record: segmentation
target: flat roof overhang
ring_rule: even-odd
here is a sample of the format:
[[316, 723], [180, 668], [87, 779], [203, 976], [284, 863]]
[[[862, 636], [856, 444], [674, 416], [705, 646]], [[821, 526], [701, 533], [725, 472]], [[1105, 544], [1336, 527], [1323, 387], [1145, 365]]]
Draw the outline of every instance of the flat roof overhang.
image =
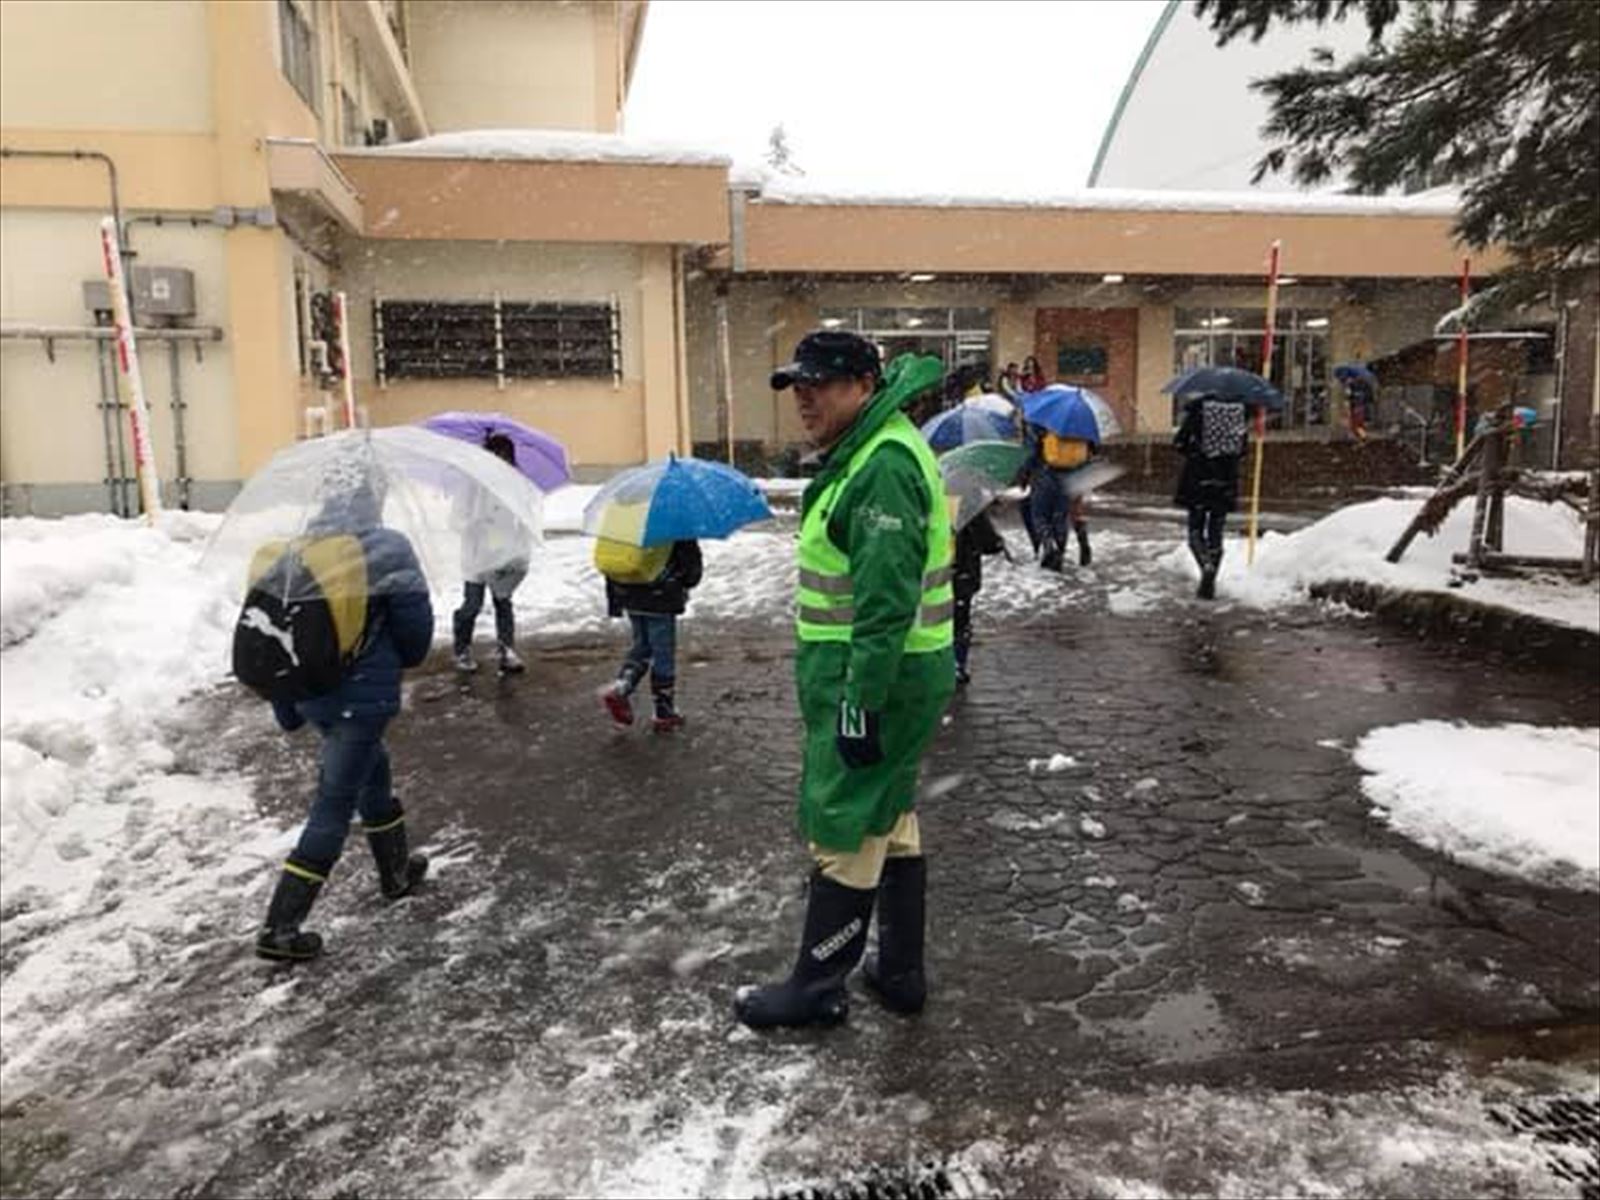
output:
[[[1282, 271], [1301, 279], [1439, 279], [1458, 277], [1464, 252], [1452, 233], [1454, 217], [1445, 213], [1241, 211], [1235, 212], [1164, 210], [1153, 208], [1072, 208], [768, 203], [753, 199], [742, 207], [743, 272], [976, 275], [1104, 275], [1262, 279], [1270, 242], [1282, 242]], [[1505, 264], [1503, 252], [1473, 254], [1473, 274], [1483, 275]], [[731, 269], [732, 252], [720, 252], [710, 265]]]
[[535, 160], [336, 153], [335, 160], [363, 196], [364, 237], [378, 239], [487, 240], [701, 245], [728, 241], [727, 167], [719, 165]]

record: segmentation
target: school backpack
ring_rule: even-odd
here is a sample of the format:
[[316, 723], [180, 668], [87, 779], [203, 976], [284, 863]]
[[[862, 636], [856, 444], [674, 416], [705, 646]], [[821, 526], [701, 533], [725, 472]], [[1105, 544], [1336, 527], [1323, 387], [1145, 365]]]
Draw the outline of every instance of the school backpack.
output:
[[657, 581], [665, 571], [672, 552], [672, 542], [643, 548], [626, 542], [599, 536], [595, 542], [594, 561], [595, 568], [610, 581], [620, 584], [648, 584]]
[[251, 565], [248, 590], [235, 626], [232, 648], [233, 674], [262, 699], [280, 702], [300, 701], [327, 694], [339, 686], [362, 645], [368, 618], [367, 564], [360, 540], [348, 534], [267, 543], [258, 549]]
[[1070, 469], [1081, 465], [1090, 458], [1091, 448], [1089, 443], [1081, 439], [1062, 437], [1047, 431], [1042, 444], [1042, 455], [1046, 466], [1058, 469]]

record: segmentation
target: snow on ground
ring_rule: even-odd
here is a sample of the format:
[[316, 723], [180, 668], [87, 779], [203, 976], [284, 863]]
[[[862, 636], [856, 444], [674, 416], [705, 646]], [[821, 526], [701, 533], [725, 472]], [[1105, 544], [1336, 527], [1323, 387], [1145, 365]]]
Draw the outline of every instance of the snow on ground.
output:
[[[170, 724], [183, 697], [225, 678], [233, 609], [222, 597], [198, 584], [194, 561], [216, 518], [173, 513], [158, 530], [107, 516], [0, 521], [0, 608], [6, 633], [0, 685], [0, 909], [5, 920], [3, 949], [11, 968], [0, 996], [0, 1019], [7, 1032], [1, 1078], [10, 1078], [57, 1036], [73, 1033], [84, 1012], [71, 1006], [77, 994], [109, 995], [161, 951], [163, 932], [182, 930], [190, 934], [212, 927], [232, 896], [261, 884], [260, 863], [276, 855], [282, 833], [257, 818], [247, 779], [187, 775], [175, 760]], [[118, 1001], [98, 1004], [94, 1020], [114, 1019]]]
[[[1522, 612], [1545, 620], [1600, 632], [1600, 589], [1561, 579], [1483, 577], [1454, 589], [1449, 586], [1455, 568], [1450, 556], [1467, 549], [1474, 509], [1470, 501], [1457, 506], [1434, 537], [1418, 536], [1399, 564], [1389, 564], [1384, 557], [1420, 508], [1420, 500], [1384, 498], [1342, 508], [1308, 527], [1291, 534], [1266, 534], [1259, 539], [1254, 567], [1247, 565], [1245, 538], [1229, 537], [1217, 589], [1221, 598], [1263, 608], [1299, 601], [1311, 584], [1338, 579], [1361, 580], [1395, 589], [1445, 593]], [[1582, 524], [1577, 514], [1567, 507], [1511, 497], [1506, 504], [1505, 546], [1508, 553], [1578, 557], [1582, 546]], [[1187, 548], [1179, 545], [1158, 560], [1168, 569], [1198, 580], [1198, 571]], [[1242, 529], [1244, 518], [1230, 518], [1230, 528]]]
[[[1510, 1132], [1490, 1118], [1484, 1101], [1518, 1097], [1526, 1083], [1508, 1078], [1481, 1082], [1453, 1074], [1435, 1085], [1341, 1095], [1319, 1092], [1169, 1087], [1120, 1094], [1090, 1088], [1073, 1096], [1055, 1120], [1070, 1136], [1042, 1130], [1037, 1150], [1026, 1152], [1064, 1195], [1141, 1197], [1220, 1196], [1331, 1197], [1344, 1196], [1577, 1196], [1577, 1187], [1553, 1180], [1545, 1165], [1552, 1156], [1581, 1165], [1579, 1153], [1546, 1147]], [[1581, 1095], [1593, 1093], [1593, 1075], [1564, 1068], [1537, 1082]]]
[[[612, 1076], [632, 1059], [637, 1046], [619, 1030], [592, 1047], [596, 1062], [558, 1093], [522, 1077], [483, 1099], [446, 1139], [440, 1173], [463, 1181], [479, 1196], [566, 1194], [668, 1197], [844, 1193], [843, 1181], [906, 1173], [907, 1163], [938, 1162], [961, 1196], [1045, 1194], [1152, 1198], [1214, 1195], [1283, 1197], [1517, 1195], [1577, 1196], [1577, 1189], [1550, 1176], [1553, 1159], [1581, 1170], [1584, 1155], [1513, 1133], [1490, 1118], [1490, 1107], [1536, 1095], [1593, 1093], [1593, 1077], [1573, 1068], [1518, 1066], [1486, 1081], [1453, 1074], [1432, 1085], [1345, 1094], [1181, 1086], [1113, 1090], [1073, 1087], [1032, 1123], [1024, 1145], [987, 1136], [952, 1154], [926, 1145], [919, 1128], [934, 1111], [960, 1121], [938, 1098], [906, 1094], [874, 1108], [874, 1122], [842, 1133], [794, 1129], [803, 1095], [839, 1086], [826, 1075], [827, 1046], [787, 1046], [754, 1075], [737, 1071], [712, 1097], [662, 1088], [639, 1099], [622, 1095]], [[582, 1153], [484, 1154], [485, 1147], [559, 1147], [581, 1142]], [[678, 1032], [704, 1039], [712, 1032], [692, 1024]], [[484, 1170], [480, 1163], [514, 1163]]]
[[1470, 865], [1534, 880], [1600, 891], [1600, 729], [1544, 728], [1521, 724], [1481, 727], [1438, 721], [1424, 721], [1377, 729], [1364, 736], [1353, 749], [1356, 763], [1368, 772], [1362, 787], [1384, 817], [1398, 832]]

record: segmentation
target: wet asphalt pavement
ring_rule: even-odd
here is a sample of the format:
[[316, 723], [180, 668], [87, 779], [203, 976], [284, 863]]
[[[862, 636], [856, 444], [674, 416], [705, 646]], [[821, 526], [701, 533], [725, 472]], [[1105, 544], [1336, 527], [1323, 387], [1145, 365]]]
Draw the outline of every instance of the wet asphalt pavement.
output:
[[[1061, 584], [1086, 593], [1078, 608], [980, 626], [972, 685], [957, 698], [924, 770], [932, 1002], [918, 1020], [887, 1017], [857, 985], [851, 1024], [834, 1032], [754, 1036], [733, 1025], [728, 1006], [737, 984], [783, 973], [795, 946], [806, 861], [792, 828], [798, 746], [788, 635], [776, 624], [684, 632], [678, 696], [690, 724], [674, 737], [611, 730], [593, 694], [613, 670], [622, 637], [529, 638], [527, 676], [455, 678], [442, 651], [414, 678], [390, 739], [398, 790], [437, 869], [424, 895], [382, 906], [365, 849], [355, 838], [313, 922], [331, 944], [326, 962], [290, 970], [256, 963], [240, 941], [260, 914], [241, 906], [215, 914], [124, 1003], [114, 1040], [97, 1039], [7, 1114], [7, 1194], [352, 1196], [587, 1192], [651, 1175], [639, 1148], [704, 1133], [703, 1189], [832, 1177], [869, 1163], [951, 1153], [985, 1139], [1024, 1145], [1076, 1089], [1188, 1084], [1345, 1092], [1428, 1080], [1486, 1043], [1589, 1062], [1600, 1052], [1600, 896], [1526, 884], [1462, 867], [1391, 833], [1371, 817], [1347, 748], [1371, 727], [1428, 718], [1600, 725], [1600, 685], [1591, 663], [1555, 673], [1312, 606], [1275, 613], [1196, 605], [1174, 580], [1148, 612], [1112, 617], [1102, 597], [1109, 582], [1154, 577], [1133, 560]], [[224, 693], [192, 705], [194, 762], [249, 770], [264, 811], [296, 821], [312, 780], [311, 742], [277, 737], [255, 707]], [[1052, 1191], [1061, 1180], [1037, 1162], [1009, 1179], [1014, 1190]], [[773, 1121], [760, 1161], [726, 1131]]]

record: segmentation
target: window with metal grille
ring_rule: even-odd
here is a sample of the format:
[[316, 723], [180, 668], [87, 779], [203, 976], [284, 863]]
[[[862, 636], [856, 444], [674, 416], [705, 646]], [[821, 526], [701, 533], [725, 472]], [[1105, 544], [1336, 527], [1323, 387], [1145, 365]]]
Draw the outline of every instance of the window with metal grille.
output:
[[318, 100], [316, 38], [314, 29], [309, 19], [292, 0], [278, 0], [278, 19], [283, 73], [299, 95], [315, 111], [320, 111]]
[[592, 378], [621, 380], [619, 325], [616, 303], [507, 302], [498, 298], [490, 302], [458, 302], [378, 300], [374, 310], [375, 346], [379, 384], [390, 378], [495, 378], [502, 386], [507, 378]]

